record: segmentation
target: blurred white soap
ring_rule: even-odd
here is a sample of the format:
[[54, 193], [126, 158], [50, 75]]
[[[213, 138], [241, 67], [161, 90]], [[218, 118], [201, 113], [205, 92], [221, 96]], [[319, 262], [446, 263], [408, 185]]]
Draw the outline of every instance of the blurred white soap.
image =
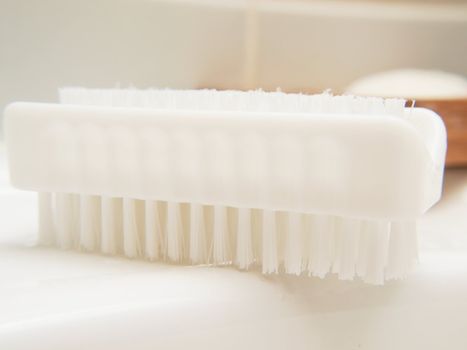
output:
[[346, 92], [357, 95], [392, 96], [411, 98], [436, 99], [447, 99], [467, 97], [467, 79], [463, 76], [436, 70], [406, 69], [398, 69], [374, 74], [360, 78], [353, 82], [346, 90]]

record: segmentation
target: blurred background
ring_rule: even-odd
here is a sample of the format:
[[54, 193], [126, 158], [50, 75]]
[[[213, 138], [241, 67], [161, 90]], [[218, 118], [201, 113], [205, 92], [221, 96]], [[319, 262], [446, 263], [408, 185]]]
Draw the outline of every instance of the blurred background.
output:
[[[57, 89], [64, 86], [101, 87], [129, 87], [251, 89], [316, 92], [330, 88], [335, 93], [344, 92], [354, 80], [376, 73], [401, 68], [443, 71], [465, 78], [467, 74], [467, 0], [360, 1], [344, 0], [84, 0], [77, 1], [63, 0], [0, 0], [0, 111], [11, 101], [58, 101]], [[467, 164], [467, 81], [465, 81], [463, 105], [452, 122], [447, 121], [449, 131], [461, 128], [462, 150], [457, 153], [466, 155], [464, 160], [457, 157], [454, 164]], [[375, 91], [366, 89], [362, 92], [371, 94]]]

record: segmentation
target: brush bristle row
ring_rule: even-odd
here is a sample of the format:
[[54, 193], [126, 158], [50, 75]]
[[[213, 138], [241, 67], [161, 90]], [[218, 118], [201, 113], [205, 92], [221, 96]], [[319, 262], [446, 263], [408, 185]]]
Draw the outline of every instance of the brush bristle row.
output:
[[405, 100], [397, 98], [363, 97], [348, 95], [335, 96], [327, 92], [311, 95], [298, 93], [266, 92], [261, 90], [247, 91], [234, 91], [230, 90], [220, 91], [207, 89], [195, 90], [149, 89], [144, 90], [134, 89], [89, 89], [69, 87], [60, 90], [60, 102], [66, 104], [103, 106], [148, 108], [169, 110], [212, 111], [237, 111], [281, 113], [333, 113], [404, 116]]
[[335, 273], [341, 280], [352, 280], [357, 276], [370, 283], [381, 284], [388, 279], [398, 279], [404, 277], [417, 259], [415, 222], [393, 222], [381, 220], [361, 220], [331, 216], [242, 208], [150, 201], [69, 194], [39, 193], [40, 242], [45, 245], [54, 244], [64, 249], [75, 249], [142, 259], [201, 265], [234, 265], [241, 269], [248, 269], [254, 266], [260, 266], [264, 274], [283, 272], [296, 275], [306, 274], [323, 278], [330, 272]]

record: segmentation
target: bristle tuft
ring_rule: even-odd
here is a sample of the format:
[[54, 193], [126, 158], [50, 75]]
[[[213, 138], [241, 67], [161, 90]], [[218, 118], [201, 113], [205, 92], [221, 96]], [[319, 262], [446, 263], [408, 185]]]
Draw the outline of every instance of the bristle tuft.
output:
[[99, 244], [101, 233], [101, 208], [100, 197], [84, 195], [80, 197], [80, 247], [87, 251], [92, 251], [97, 250]]
[[166, 226], [167, 242], [167, 257], [170, 261], [175, 262], [181, 262], [183, 258], [184, 253], [183, 249], [184, 243], [183, 227], [181, 215], [181, 211], [180, 204], [172, 202], [167, 202], [167, 222]]
[[278, 252], [276, 213], [273, 211], [267, 210], [263, 210], [262, 229], [262, 269], [263, 273], [277, 273], [279, 269]]
[[69, 249], [75, 246], [76, 247], [78, 243], [79, 223], [79, 199], [76, 195], [60, 193], [56, 195], [55, 201], [56, 209], [56, 221], [57, 243], [60, 248], [65, 249]]
[[213, 231], [212, 254], [212, 262], [217, 265], [227, 264], [231, 262], [230, 246], [229, 239], [229, 228], [227, 214], [227, 208], [223, 206], [214, 206], [214, 220]]
[[235, 259], [237, 266], [241, 269], [248, 269], [254, 261], [253, 241], [252, 226], [252, 213], [250, 209], [246, 208], [239, 208], [238, 211], [238, 217], [237, 240], [236, 259]]
[[121, 248], [123, 236], [123, 223], [122, 219], [123, 209], [123, 205], [122, 200], [118, 198], [102, 197], [101, 202], [101, 211], [102, 215], [101, 220], [101, 251], [105, 254], [117, 254], [121, 252]]
[[162, 254], [161, 254], [163, 245], [162, 236], [162, 227], [157, 202], [147, 200], [149, 201], [145, 201], [145, 256], [150, 260], [157, 260], [161, 258]]
[[198, 204], [192, 204], [190, 210], [190, 259], [191, 263], [196, 264], [201, 264], [206, 262], [207, 258], [207, 253], [206, 248], [207, 244], [206, 229], [204, 210], [203, 206]]
[[303, 241], [303, 226], [302, 215], [298, 213], [291, 213], [287, 215], [288, 219], [288, 223], [286, 239], [285, 254], [285, 259], [284, 263], [285, 267], [285, 271], [290, 274], [300, 275], [302, 271], [303, 265], [302, 267]]
[[125, 256], [132, 258], [136, 258], [140, 256], [142, 252], [142, 243], [140, 238], [141, 234], [139, 225], [138, 224], [138, 214], [137, 201], [132, 199], [124, 198], [123, 201], [123, 248]]

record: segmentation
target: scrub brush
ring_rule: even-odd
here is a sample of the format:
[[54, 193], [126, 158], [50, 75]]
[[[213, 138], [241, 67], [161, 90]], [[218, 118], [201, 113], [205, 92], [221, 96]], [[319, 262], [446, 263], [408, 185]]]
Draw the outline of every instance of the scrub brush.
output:
[[61, 104], [13, 103], [5, 110], [5, 127], [11, 182], [18, 188], [39, 192], [39, 239], [41, 244], [54, 244], [61, 248], [123, 255], [127, 257], [197, 265], [234, 265], [243, 270], [260, 265], [263, 273], [289, 273], [323, 277], [332, 271], [339, 279], [351, 280], [358, 276], [368, 283], [383, 284], [385, 280], [403, 278], [417, 259], [416, 219], [440, 199], [446, 147], [446, 135], [443, 123], [434, 112], [419, 108], [405, 108], [405, 100], [347, 96], [287, 94], [281, 92], [193, 90], [142, 90], [130, 89], [94, 90], [68, 88], [60, 90]]

